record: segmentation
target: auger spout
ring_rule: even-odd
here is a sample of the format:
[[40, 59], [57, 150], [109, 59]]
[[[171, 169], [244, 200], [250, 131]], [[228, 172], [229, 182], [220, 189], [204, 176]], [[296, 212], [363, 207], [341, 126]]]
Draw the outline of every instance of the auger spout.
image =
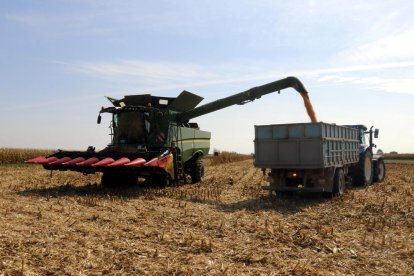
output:
[[264, 95], [282, 90], [288, 88], [294, 88], [298, 92], [302, 94], [308, 94], [308, 92], [303, 85], [300, 80], [295, 77], [291, 76], [290, 77], [269, 83], [264, 85], [251, 88], [247, 90], [231, 96], [221, 99], [212, 102], [190, 110], [177, 114], [177, 120], [179, 123], [183, 123], [193, 118], [197, 117], [237, 104], [241, 105], [259, 98]]

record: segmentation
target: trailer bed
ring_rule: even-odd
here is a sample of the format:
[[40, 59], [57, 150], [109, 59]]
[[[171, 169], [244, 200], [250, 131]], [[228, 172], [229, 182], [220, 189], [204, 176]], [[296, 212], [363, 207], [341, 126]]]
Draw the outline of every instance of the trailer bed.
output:
[[255, 166], [261, 168], [284, 169], [290, 168], [299, 169], [317, 169], [331, 167], [337, 167], [358, 162], [359, 158], [359, 142], [357, 129], [339, 125], [320, 122], [318, 123], [278, 124], [270, 125], [259, 125], [255, 126]]

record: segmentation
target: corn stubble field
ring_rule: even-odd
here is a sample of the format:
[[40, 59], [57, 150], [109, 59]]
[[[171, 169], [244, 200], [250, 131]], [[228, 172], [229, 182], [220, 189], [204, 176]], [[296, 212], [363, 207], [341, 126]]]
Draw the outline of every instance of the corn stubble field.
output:
[[143, 185], [122, 190], [112, 190], [101, 188], [99, 175], [84, 176], [73, 172], [54, 172], [53, 177], [39, 166], [15, 165], [0, 165], [0, 275], [72, 274], [83, 275], [122, 274], [218, 274], [222, 275], [257, 274], [338, 275], [342, 274], [409, 275], [414, 273], [414, 215], [413, 211], [414, 177], [414, 164], [387, 164], [388, 174], [385, 182], [370, 186], [366, 189], [350, 188], [344, 197], [331, 199], [306, 195], [286, 197], [278, 197], [260, 189], [266, 182], [260, 170], [254, 168], [251, 159], [229, 163], [211, 159], [206, 161], [206, 175], [203, 183], [163, 188], [153, 188]]

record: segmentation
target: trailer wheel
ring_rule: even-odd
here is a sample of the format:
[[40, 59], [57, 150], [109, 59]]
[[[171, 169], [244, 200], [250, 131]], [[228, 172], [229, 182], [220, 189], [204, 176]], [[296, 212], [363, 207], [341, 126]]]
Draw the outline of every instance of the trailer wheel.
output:
[[367, 149], [360, 157], [359, 163], [357, 165], [354, 172], [353, 177], [353, 185], [356, 186], [360, 186], [365, 187], [373, 182], [373, 170], [372, 153], [368, 150]]
[[374, 166], [374, 182], [381, 182], [385, 179], [386, 171], [384, 160], [381, 157], [380, 160], [379, 158]]
[[198, 159], [191, 165], [191, 169], [190, 173], [192, 181], [192, 183], [197, 183], [202, 182], [202, 178], [204, 175], [204, 166], [203, 161], [202, 159]]
[[335, 196], [341, 196], [344, 194], [346, 187], [344, 172], [342, 168], [337, 168], [339, 169], [336, 169], [333, 182], [333, 187], [332, 194]]

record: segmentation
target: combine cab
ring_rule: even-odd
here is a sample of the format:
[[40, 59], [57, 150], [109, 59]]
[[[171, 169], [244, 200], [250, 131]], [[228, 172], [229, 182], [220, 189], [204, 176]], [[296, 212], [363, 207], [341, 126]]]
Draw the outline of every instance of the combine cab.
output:
[[259, 98], [264, 95], [291, 87], [303, 94], [308, 94], [301, 82], [296, 77], [289, 77], [267, 84], [197, 107], [203, 98], [187, 91], [183, 91], [177, 98], [159, 97], [148, 95], [137, 95], [127, 96], [119, 100], [108, 97], [113, 106], [101, 109], [98, 118], [98, 125], [101, 121], [101, 114], [109, 113], [112, 117], [111, 124], [111, 143], [104, 149], [96, 152], [94, 147], [90, 147], [85, 151], [59, 151], [47, 157], [42, 156], [26, 161], [26, 163], [41, 164], [48, 170], [70, 170], [88, 174], [102, 172], [102, 185], [107, 187], [120, 186], [124, 184], [133, 184], [137, 182], [138, 177], [145, 178], [147, 182], [159, 185], [164, 185], [171, 182], [180, 183], [185, 183], [189, 175], [193, 183], [200, 182], [204, 174], [203, 157], [209, 152], [211, 132], [200, 130], [197, 123], [188, 122], [190, 119], [237, 104], [244, 104]]

